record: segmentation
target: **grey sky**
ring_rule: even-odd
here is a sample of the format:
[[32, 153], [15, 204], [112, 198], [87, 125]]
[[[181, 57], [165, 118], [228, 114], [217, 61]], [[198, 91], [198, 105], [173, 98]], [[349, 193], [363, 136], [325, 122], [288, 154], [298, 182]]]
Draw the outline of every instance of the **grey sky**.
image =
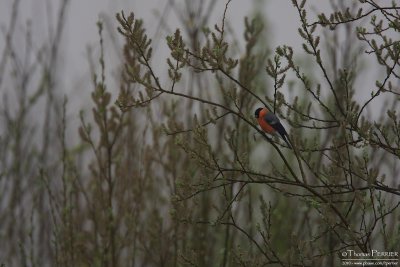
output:
[[[82, 69], [87, 68], [86, 49], [88, 45], [98, 45], [98, 39], [96, 21], [100, 18], [114, 19], [115, 14], [122, 9], [126, 12], [134, 11], [137, 16], [143, 18], [150, 33], [154, 33], [156, 26], [152, 21], [159, 21], [155, 16], [155, 10], [162, 12], [168, 1], [162, 0], [131, 1], [121, 0], [71, 0], [68, 9], [65, 31], [63, 38], [65, 52], [61, 52], [65, 57], [64, 65], [72, 76], [82, 74]], [[33, 42], [40, 46], [42, 40], [49, 36], [49, 31], [54, 30], [58, 7], [60, 1], [48, 0], [21, 0], [18, 30], [26, 30], [26, 21], [31, 21], [34, 35]], [[294, 46], [299, 45], [299, 40], [297, 35], [298, 19], [290, 1], [274, 0], [264, 1], [269, 22], [278, 27], [273, 30], [272, 45], [287, 44]], [[243, 31], [243, 18], [251, 14], [254, 1], [233, 0], [229, 6], [228, 19], [240, 38]], [[5, 28], [9, 24], [11, 13], [12, 0], [0, 1], [0, 21], [3, 37]], [[214, 23], [220, 23], [226, 1], [218, 1], [210, 21], [212, 27]], [[171, 10], [168, 20], [169, 25], [173, 30], [179, 26], [175, 15]], [[5, 42], [0, 42], [1, 49]], [[182, 1], [174, 1], [179, 5]]]
[[[67, 10], [67, 14], [65, 30], [62, 40], [62, 49], [59, 54], [63, 67], [62, 83], [66, 93], [73, 102], [84, 99], [88, 100], [90, 92], [90, 80], [87, 56], [87, 46], [93, 47], [95, 53], [98, 52], [98, 37], [96, 23], [99, 18], [111, 27], [105, 29], [106, 59], [108, 70], [112, 72], [118, 60], [120, 49], [111, 45], [110, 34], [117, 36], [115, 14], [122, 9], [127, 13], [134, 11], [137, 17], [143, 18], [145, 25], [149, 32], [149, 36], [154, 37], [159, 20], [156, 14], [161, 14], [169, 1], [163, 0], [145, 0], [139, 1], [117, 0], [71, 0]], [[271, 37], [268, 41], [273, 49], [279, 45], [286, 44], [292, 46], [300, 58], [306, 56], [301, 47], [301, 40], [298, 34], [299, 20], [298, 15], [290, 0], [257, 0], [264, 3]], [[20, 14], [17, 26], [17, 33], [14, 40], [16, 46], [21, 45], [19, 42], [23, 40], [23, 34], [26, 30], [26, 22], [31, 20], [34, 47], [38, 49], [44, 45], [42, 40], [47, 40], [50, 33], [54, 32], [58, 9], [60, 1], [52, 0], [20, 0]], [[230, 5], [227, 17], [231, 26], [236, 32], [238, 39], [242, 38], [244, 17], [252, 14], [255, 1], [233, 0]], [[0, 15], [1, 37], [3, 39], [10, 20], [12, 0], [2, 0], [0, 4]], [[210, 28], [216, 23], [220, 24], [226, 1], [219, 0], [216, 5], [210, 20]], [[330, 10], [330, 1], [309, 0], [306, 4], [320, 10]], [[180, 26], [174, 12], [170, 11], [167, 15], [167, 25], [173, 30]], [[167, 50], [161, 44], [157, 54], [162, 58], [166, 57]], [[375, 84], [373, 75], [368, 79], [363, 81], [363, 88], [367, 81], [371, 86]], [[309, 17], [311, 21], [315, 18], [315, 12], [309, 12]], [[4, 42], [0, 41], [0, 51], [3, 51]], [[183, 0], [176, 0], [176, 5], [182, 5]], [[163, 32], [160, 38], [164, 39], [167, 33]], [[161, 72], [167, 72], [162, 69], [157, 69]], [[113, 78], [109, 77], [108, 82]], [[87, 90], [82, 90], [87, 86]]]

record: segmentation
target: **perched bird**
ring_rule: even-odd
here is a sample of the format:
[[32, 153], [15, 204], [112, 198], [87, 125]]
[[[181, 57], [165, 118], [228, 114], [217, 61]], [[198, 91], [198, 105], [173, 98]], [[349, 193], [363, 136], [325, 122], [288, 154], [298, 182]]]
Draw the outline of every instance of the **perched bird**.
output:
[[280, 121], [274, 113], [269, 111], [267, 108], [257, 108], [255, 112], [255, 118], [257, 118], [259, 124], [263, 131], [270, 134], [274, 134], [279, 133], [280, 137], [285, 141], [289, 148], [293, 148], [290, 144], [287, 139], [288, 135], [285, 129], [281, 123], [280, 122]]

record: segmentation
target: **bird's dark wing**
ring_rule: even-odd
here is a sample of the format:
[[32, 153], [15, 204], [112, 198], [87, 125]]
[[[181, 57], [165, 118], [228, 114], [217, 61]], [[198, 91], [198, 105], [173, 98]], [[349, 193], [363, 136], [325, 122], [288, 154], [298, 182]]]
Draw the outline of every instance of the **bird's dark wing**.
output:
[[280, 123], [280, 121], [274, 113], [270, 112], [269, 112], [264, 116], [264, 120], [269, 124], [272, 126], [273, 125]]
[[286, 137], [288, 135], [285, 129], [278, 118], [274, 113], [270, 112], [268, 112], [264, 117], [263, 119], [272, 127], [279, 133], [282, 138], [286, 143], [291, 150], [292, 148], [292, 147], [290, 143], [288, 141]]
[[287, 135], [287, 133], [277, 116], [273, 113], [272, 112], [268, 112], [264, 117], [263, 119], [270, 125], [282, 136]]

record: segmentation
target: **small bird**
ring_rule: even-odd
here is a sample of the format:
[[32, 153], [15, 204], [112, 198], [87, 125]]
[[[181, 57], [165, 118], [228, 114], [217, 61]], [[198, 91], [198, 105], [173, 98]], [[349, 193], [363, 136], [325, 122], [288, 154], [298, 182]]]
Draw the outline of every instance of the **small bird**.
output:
[[271, 112], [266, 108], [257, 108], [255, 112], [255, 118], [257, 118], [259, 124], [263, 131], [270, 134], [274, 134], [275, 136], [276, 132], [278, 132], [281, 138], [285, 141], [288, 146], [288, 147], [292, 149], [292, 147], [288, 141], [288, 135], [285, 129], [276, 115], [272, 112]]

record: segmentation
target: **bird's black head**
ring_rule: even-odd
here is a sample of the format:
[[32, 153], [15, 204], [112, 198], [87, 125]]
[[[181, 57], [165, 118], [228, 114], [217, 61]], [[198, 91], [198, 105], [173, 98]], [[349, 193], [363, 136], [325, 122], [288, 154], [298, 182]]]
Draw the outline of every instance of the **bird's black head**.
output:
[[259, 118], [259, 114], [262, 109], [263, 108], [257, 108], [255, 111], [255, 118]]

